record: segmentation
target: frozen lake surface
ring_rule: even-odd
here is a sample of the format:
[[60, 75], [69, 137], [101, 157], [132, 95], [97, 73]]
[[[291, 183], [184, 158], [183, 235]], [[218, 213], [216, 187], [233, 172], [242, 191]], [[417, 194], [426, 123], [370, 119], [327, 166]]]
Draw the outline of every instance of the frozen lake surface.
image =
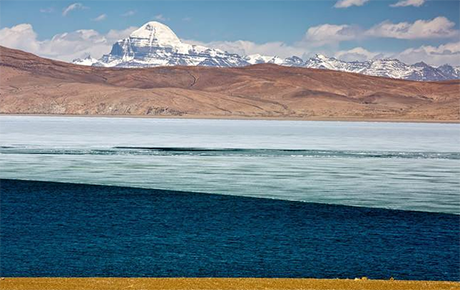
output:
[[111, 185], [268, 198], [322, 203], [451, 213], [460, 214], [460, 125], [454, 124], [339, 122], [170, 119], [10, 116], [0, 116], [0, 178]]

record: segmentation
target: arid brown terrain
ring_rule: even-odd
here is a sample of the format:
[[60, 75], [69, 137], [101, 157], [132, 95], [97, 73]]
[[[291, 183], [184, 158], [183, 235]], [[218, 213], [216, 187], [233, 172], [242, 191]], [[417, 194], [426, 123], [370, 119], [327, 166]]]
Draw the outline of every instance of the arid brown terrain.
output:
[[45, 114], [100, 115], [165, 116], [225, 118], [265, 118], [371, 120], [460, 121], [460, 81], [434, 82], [418, 82], [367, 76], [357, 74], [315, 69], [285, 67], [267, 64], [237, 68], [169, 67], [130, 69], [87, 67], [46, 59], [17, 50], [0, 47], [0, 114]]

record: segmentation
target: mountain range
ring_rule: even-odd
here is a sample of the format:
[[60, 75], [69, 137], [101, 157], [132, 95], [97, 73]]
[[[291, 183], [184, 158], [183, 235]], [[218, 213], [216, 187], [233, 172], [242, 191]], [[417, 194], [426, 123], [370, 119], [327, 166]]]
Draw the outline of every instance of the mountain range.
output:
[[395, 59], [378, 59], [366, 61], [356, 61], [348, 62], [319, 54], [307, 60], [294, 56], [287, 58], [282, 58], [274, 56], [266, 56], [258, 54], [243, 56], [217, 49], [209, 48], [204, 46], [188, 44], [181, 41], [169, 27], [159, 22], [151, 21], [131, 33], [129, 37], [120, 40], [113, 44], [111, 51], [99, 59], [95, 59], [90, 56], [82, 59], [74, 59], [73, 64], [95, 66], [132, 68], [166, 66], [196, 66], [219, 67], [239, 67], [266, 63], [292, 67], [300, 67], [333, 70], [400, 79], [423, 81], [436, 81], [460, 79], [460, 67], [456, 67], [446, 64], [439, 67], [434, 67], [422, 62], [410, 65]]
[[240, 67], [168, 66], [145, 68], [114, 68], [77, 65], [43, 58], [21, 51], [0, 46], [0, 114], [42, 114], [136, 116], [200, 118], [266, 118], [312, 120], [363, 120], [460, 122], [460, 80], [433, 82], [421, 82], [370, 76], [337, 71], [299, 67], [289, 67], [266, 63]]

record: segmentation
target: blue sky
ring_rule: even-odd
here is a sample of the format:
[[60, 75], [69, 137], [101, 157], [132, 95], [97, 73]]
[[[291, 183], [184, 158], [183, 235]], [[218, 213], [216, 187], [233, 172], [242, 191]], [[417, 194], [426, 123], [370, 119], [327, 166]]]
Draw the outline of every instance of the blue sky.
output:
[[[120, 33], [129, 28], [134, 29], [151, 20], [157, 20], [169, 26], [181, 39], [241, 53], [271, 53], [285, 57], [293, 53], [305, 58], [315, 53], [322, 53], [343, 58], [365, 58], [399, 56], [406, 59], [406, 63], [418, 60], [412, 54], [429, 63], [440, 64], [444, 61], [455, 63], [457, 58], [460, 66], [459, 32], [460, 1], [399, 0], [401, 7], [393, 7], [398, 1], [372, 0], [308, 1], [193, 1], [0, 1], [0, 44], [31, 51], [49, 57], [68, 60], [52, 47], [52, 39], [66, 34], [66, 41], [73, 41], [69, 35], [78, 31], [92, 31], [107, 41], [116, 41], [107, 35], [111, 30], [121, 32], [110, 34], [125, 37], [126, 32]], [[18, 40], [19, 36], [12, 28], [23, 24], [29, 24], [24, 36], [31, 38], [30, 29], [34, 34], [36, 45], [27, 49], [26, 40]], [[100, 54], [104, 51], [102, 45], [97, 52], [87, 48], [81, 50], [81, 54]], [[242, 40], [251, 43], [243, 45], [234, 43]], [[86, 36], [71, 35], [73, 38], [80, 37], [83, 42]], [[76, 51], [67, 57], [79, 56]], [[73, 4], [74, 8], [64, 13]], [[355, 53], [346, 54], [347, 50]], [[406, 56], [400, 54], [406, 51]], [[341, 2], [344, 7], [339, 8]], [[88, 42], [99, 40], [92, 39]]]

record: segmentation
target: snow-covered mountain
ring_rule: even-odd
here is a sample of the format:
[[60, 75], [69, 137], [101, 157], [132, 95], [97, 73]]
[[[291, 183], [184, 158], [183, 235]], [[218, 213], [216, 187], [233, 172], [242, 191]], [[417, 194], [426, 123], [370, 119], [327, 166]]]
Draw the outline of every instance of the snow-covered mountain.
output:
[[300, 67], [304, 66], [305, 62], [300, 58], [296, 56], [289, 57], [284, 59], [276, 56], [269, 56], [257, 54], [252, 54], [254, 55], [248, 55], [243, 57], [244, 60], [250, 64], [255, 64], [268, 63], [286, 66], [296, 67]]
[[243, 57], [243, 59], [247, 62], [252, 65], [254, 64], [269, 63], [281, 65], [283, 65], [284, 61], [285, 60], [276, 56], [269, 56], [257, 54], [252, 54], [254, 55], [248, 55]]
[[87, 59], [77, 59], [72, 63], [97, 66], [112, 67], [144, 67], [167, 66], [179, 65], [190, 66], [205, 66], [228, 67], [241, 66], [250, 65], [241, 56], [216, 49], [213, 49], [202, 46], [183, 43], [169, 27], [156, 21], [145, 23], [143, 26], [131, 33], [129, 37], [118, 41], [113, 45], [110, 53], [105, 55], [101, 58], [90, 63]]
[[83, 58], [74, 59], [73, 62], [75, 64], [82, 65], [91, 66], [97, 63], [98, 63], [99, 60], [91, 57], [89, 54], [88, 56], [87, 56]]
[[305, 62], [304, 67], [335, 70], [358, 73], [375, 76], [422, 81], [439, 81], [443, 80], [456, 79], [460, 78], [460, 67], [453, 67], [447, 64], [438, 68], [430, 66], [423, 62], [421, 62], [411, 65], [406, 64], [396, 59], [379, 59], [360, 62], [356, 61], [348, 62], [317, 54], [315, 57], [311, 58]]
[[447, 64], [446, 64], [436, 68], [439, 70], [445, 75], [448, 75], [454, 77], [452, 78], [460, 79], [460, 66], [456, 67], [451, 66]]
[[125, 67], [129, 68], [140, 67], [171, 66], [177, 65], [190, 66], [235, 67], [264, 63], [270, 63], [285, 66], [326, 69], [358, 73], [375, 76], [422, 81], [434, 81], [454, 79], [460, 79], [460, 67], [453, 67], [447, 64], [439, 67], [433, 67], [421, 62], [411, 65], [406, 64], [396, 59], [379, 59], [360, 62], [356, 61], [348, 62], [318, 54], [305, 61], [299, 57], [293, 56], [285, 59], [275, 56], [269, 56], [257, 54], [244, 56], [202, 46], [183, 43], [168, 26], [152, 20], [131, 33], [129, 37], [118, 41], [113, 45], [110, 53], [103, 56], [99, 59], [95, 59], [90, 56], [83, 59], [77, 59], [72, 62], [76, 64], [109, 67]]

